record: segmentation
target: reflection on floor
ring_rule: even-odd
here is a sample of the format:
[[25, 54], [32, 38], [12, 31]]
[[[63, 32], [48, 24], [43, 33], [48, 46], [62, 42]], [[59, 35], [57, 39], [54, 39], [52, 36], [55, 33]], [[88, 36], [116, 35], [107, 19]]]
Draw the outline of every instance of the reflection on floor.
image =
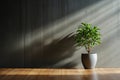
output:
[[0, 80], [119, 80], [120, 78], [120, 68], [104, 68], [88, 69], [47, 69], [31, 68], [1, 68], [0, 71]]

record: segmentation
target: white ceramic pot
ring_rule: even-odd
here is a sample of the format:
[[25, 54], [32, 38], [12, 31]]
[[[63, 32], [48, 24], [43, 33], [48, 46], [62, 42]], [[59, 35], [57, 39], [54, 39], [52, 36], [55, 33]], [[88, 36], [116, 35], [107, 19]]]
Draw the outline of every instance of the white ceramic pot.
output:
[[97, 53], [93, 53], [89, 54], [87, 53], [83, 53], [81, 56], [81, 60], [84, 68], [87, 69], [91, 69], [95, 68], [97, 61]]

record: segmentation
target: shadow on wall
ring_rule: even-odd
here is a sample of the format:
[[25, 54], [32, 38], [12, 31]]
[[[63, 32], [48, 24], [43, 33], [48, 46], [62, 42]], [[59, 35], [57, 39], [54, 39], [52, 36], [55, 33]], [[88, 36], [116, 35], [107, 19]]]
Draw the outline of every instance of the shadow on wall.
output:
[[[64, 37], [64, 38], [53, 40], [50, 44], [44, 45], [42, 44], [45, 42], [36, 41], [30, 45], [30, 46], [20, 50], [18, 50], [14, 52], [12, 52], [7, 55], [4, 54], [2, 59], [5, 59], [5, 61], [0, 61], [4, 63], [0, 66], [1, 67], [21, 67], [42, 68], [76, 68], [74, 67], [78, 64], [76, 60], [72, 60], [75, 59], [71, 56], [73, 56], [76, 49], [75, 50], [74, 35], [70, 34]], [[25, 54], [23, 55], [19, 55], [24, 52]], [[24, 63], [21, 63], [21, 59], [22, 61]]]
[[29, 19], [27, 20], [30, 21], [30, 24], [35, 26], [31, 28], [36, 29], [38, 29], [39, 25], [41, 28], [42, 26], [47, 27], [46, 25], [53, 23], [53, 22], [62, 18], [65, 18], [67, 16], [85, 8], [88, 6], [89, 6], [98, 2], [101, 2], [98, 0], [36, 0], [38, 1], [29, 0], [27, 4], [29, 6], [25, 8], [29, 11], [28, 12], [27, 15]]
[[[72, 35], [70, 34], [65, 37], [61, 39], [57, 39], [52, 41], [50, 44], [46, 45], [42, 45], [42, 42], [39, 41], [34, 43], [26, 49], [26, 54], [27, 52], [25, 59], [26, 63], [24, 64], [28, 65], [28, 64], [30, 65], [25, 67], [36, 67], [47, 68], [45, 67], [50, 68], [73, 68], [78, 64], [74, 61], [71, 61], [72, 59], [69, 60], [69, 58], [72, 58], [71, 55], [72, 57], [75, 51], [74, 35], [70, 36]], [[30, 55], [29, 54], [32, 52], [32, 54]], [[30, 61], [28, 58], [30, 57]], [[32, 47], [32, 51], [31, 50]]]
[[[31, 42], [29, 46], [27, 48], [26, 45], [27, 41], [32, 40], [34, 36], [32, 35], [35, 31], [36, 29], [38, 30], [39, 28], [42, 32], [45, 29], [49, 30], [49, 29], [45, 27], [45, 25], [54, 24], [54, 21], [56, 21], [64, 17], [67, 22], [67, 17], [65, 16], [72, 14], [89, 6], [98, 2], [98, 0], [39, 0], [35, 1], [31, 0], [22, 0], [19, 2], [16, 1], [17, 5], [13, 4], [13, 2], [9, 1], [9, 7], [6, 13], [8, 13], [10, 14], [6, 16], [8, 17], [4, 17], [4, 24], [2, 25], [7, 24], [4, 26], [6, 27], [2, 27], [1, 31], [3, 31], [1, 36], [2, 36], [1, 40], [2, 46], [0, 45], [3, 49], [3, 51], [1, 51], [0, 62], [0, 67], [46, 67], [52, 67], [65, 68], [69, 68], [73, 67], [77, 65], [77, 61], [76, 60], [73, 56], [75, 51], [74, 41], [73, 40], [73, 36], [70, 36], [68, 28], [64, 27], [66, 26], [65, 24], [62, 28], [60, 25], [60, 27], [56, 26], [55, 29], [56, 30], [53, 30], [53, 26], [49, 26], [51, 31], [50, 31], [50, 37], [57, 34], [59, 29], [59, 32], [64, 33], [63, 30], [69, 35], [64, 35], [67, 37], [62, 38], [62, 39], [58, 37], [49, 44], [45, 45], [44, 43], [45, 41], [43, 40]], [[22, 49], [17, 51], [14, 51], [16, 50], [15, 48], [20, 49], [19, 46], [19, 40], [21, 40], [21, 35], [22, 37]], [[25, 34], [29, 34], [30, 38], [30, 39], [27, 38]], [[72, 20], [69, 25], [73, 25], [73, 24]], [[14, 47], [13, 46], [12, 48], [13, 44], [17, 45]], [[14, 49], [12, 52], [11, 48]], [[54, 34], [51, 33], [53, 31]], [[58, 27], [58, 30], [57, 31], [57, 27]], [[83, 12], [86, 13], [86, 11]], [[66, 24], [68, 23], [66, 22], [65, 22]], [[41, 33], [44, 34], [44, 33], [45, 32]], [[48, 36], [49, 34], [49, 33], [47, 34]], [[82, 19], [81, 17], [80, 20]], [[75, 24], [75, 19], [74, 22]], [[8, 50], [10, 51], [5, 51]], [[68, 29], [68, 33], [67, 31]]]

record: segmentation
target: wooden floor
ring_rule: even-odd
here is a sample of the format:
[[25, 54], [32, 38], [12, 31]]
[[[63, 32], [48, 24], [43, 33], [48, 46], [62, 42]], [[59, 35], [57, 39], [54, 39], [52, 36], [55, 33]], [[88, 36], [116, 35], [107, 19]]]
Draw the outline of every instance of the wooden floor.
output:
[[7, 68], [1, 68], [0, 71], [0, 80], [120, 80], [120, 68], [102, 68], [90, 69], [84, 70], [86, 69], [42, 69], [26, 68], [11, 68], [5, 69]]

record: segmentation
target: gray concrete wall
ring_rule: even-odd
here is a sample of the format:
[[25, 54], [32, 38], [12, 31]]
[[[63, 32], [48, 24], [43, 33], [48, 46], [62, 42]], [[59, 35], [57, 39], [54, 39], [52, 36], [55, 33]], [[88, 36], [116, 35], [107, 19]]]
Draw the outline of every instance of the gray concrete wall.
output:
[[0, 67], [35, 67], [46, 68], [44, 67], [51, 68], [82, 68], [81, 59], [81, 53], [86, 52], [84, 48], [76, 47], [75, 44], [74, 38], [72, 34], [74, 34], [79, 24], [80, 26], [81, 22], [84, 22], [91, 23], [91, 24], [99, 26], [101, 30], [102, 37], [102, 41], [101, 45], [97, 46], [93, 49], [93, 52], [97, 52], [98, 54], [98, 62], [96, 67], [120, 67], [120, 48], [119, 50], [120, 42], [120, 1], [118, 0], [33, 0], [14, 0], [10, 1], [4, 1], [2, 7], [3, 7], [2, 12], [2, 22], [0, 32], [1, 30], [0, 48], [1, 46], [0, 59]]

